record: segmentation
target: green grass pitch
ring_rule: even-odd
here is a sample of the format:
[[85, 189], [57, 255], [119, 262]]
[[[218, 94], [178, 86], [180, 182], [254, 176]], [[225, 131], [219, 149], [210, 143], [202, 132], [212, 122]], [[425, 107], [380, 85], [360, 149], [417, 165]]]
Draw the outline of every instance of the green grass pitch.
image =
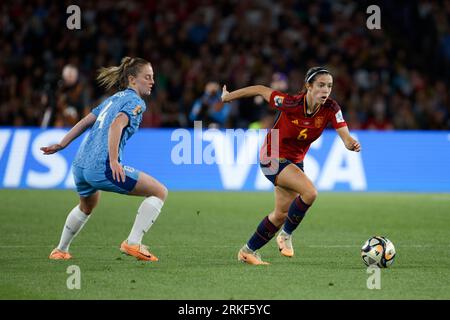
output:
[[[0, 190], [0, 299], [258, 299], [266, 300], [303, 299], [450, 299], [450, 194], [364, 193], [321, 193], [294, 236], [295, 257], [283, 258], [279, 253], [274, 239], [259, 252], [272, 265], [255, 267], [236, 262], [237, 251], [249, 238], [262, 218], [273, 209], [273, 193], [221, 192], [171, 192], [158, 220], [143, 240], [160, 259], [158, 263], [145, 263], [121, 254], [117, 247], [127, 237], [142, 198], [103, 193], [99, 205], [88, 223], [71, 245], [71, 252], [75, 259], [67, 261], [51, 261], [46, 257], [57, 243], [67, 214], [79, 200], [74, 191], [36, 190]], [[381, 270], [381, 289], [368, 290], [367, 285], [368, 273], [360, 257], [360, 247], [371, 235], [386, 235], [397, 248], [397, 256], [392, 268]], [[79, 266], [81, 275], [81, 289], [68, 290], [66, 282], [71, 275], [66, 272], [70, 265]]]

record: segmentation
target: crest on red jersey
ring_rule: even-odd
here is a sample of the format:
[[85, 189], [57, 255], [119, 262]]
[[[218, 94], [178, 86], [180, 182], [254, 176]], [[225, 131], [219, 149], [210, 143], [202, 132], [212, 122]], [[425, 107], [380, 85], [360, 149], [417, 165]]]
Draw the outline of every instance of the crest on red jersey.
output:
[[274, 97], [274, 100], [275, 106], [280, 107], [282, 106], [284, 98], [283, 96], [278, 96], [278, 95]]
[[315, 120], [314, 124], [316, 128], [321, 128], [323, 126], [324, 122], [324, 117], [320, 116], [318, 117], [316, 117]]

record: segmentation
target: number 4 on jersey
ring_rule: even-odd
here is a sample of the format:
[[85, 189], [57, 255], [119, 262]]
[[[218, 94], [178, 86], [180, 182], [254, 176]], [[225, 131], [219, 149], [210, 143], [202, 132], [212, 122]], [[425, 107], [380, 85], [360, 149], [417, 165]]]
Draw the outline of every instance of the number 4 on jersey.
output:
[[112, 101], [110, 101], [101, 112], [96, 120], [99, 121], [99, 128], [101, 129], [103, 127], [103, 123], [106, 116], [108, 110], [112, 104]]

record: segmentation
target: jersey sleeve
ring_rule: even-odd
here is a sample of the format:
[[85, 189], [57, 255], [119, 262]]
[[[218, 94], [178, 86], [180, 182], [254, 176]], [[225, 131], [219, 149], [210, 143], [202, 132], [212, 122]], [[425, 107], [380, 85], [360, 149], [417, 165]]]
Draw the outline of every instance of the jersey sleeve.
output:
[[299, 106], [301, 100], [296, 96], [292, 96], [278, 91], [273, 91], [271, 94], [269, 102], [271, 107], [278, 109], [285, 112], [295, 111]]
[[145, 110], [145, 107], [142, 102], [134, 99], [127, 102], [120, 108], [119, 112], [121, 112], [127, 115], [129, 119], [129, 126], [133, 128], [133, 129], [137, 129], [139, 126], [142, 118], [142, 114]]
[[338, 103], [334, 101], [331, 107], [331, 112], [330, 116], [332, 124], [335, 129], [339, 129], [339, 128], [347, 126], [347, 125], [346, 121], [345, 121], [340, 107]]

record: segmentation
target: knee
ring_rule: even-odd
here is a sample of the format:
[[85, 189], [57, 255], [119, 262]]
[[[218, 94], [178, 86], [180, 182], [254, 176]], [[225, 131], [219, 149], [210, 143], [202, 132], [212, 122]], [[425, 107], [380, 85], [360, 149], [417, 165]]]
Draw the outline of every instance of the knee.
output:
[[154, 196], [158, 197], [160, 199], [164, 202], [166, 199], [168, 195], [168, 188], [163, 185], [161, 185], [155, 193]]
[[312, 188], [308, 190], [301, 195], [304, 202], [310, 205], [314, 204], [313, 203], [316, 199], [318, 195], [318, 191], [314, 188]]
[[162, 200], [165, 201], [168, 196], [168, 192], [169, 192], [167, 188], [168, 187], [162, 186], [162, 196], [163, 196]]

